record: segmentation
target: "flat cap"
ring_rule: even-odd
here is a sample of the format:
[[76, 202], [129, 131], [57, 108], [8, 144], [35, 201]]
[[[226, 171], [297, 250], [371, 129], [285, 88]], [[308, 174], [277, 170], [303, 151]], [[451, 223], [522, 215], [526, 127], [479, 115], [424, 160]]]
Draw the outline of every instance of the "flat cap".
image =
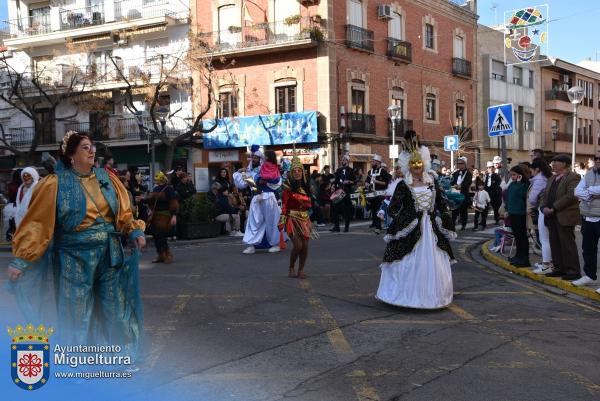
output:
[[570, 165], [572, 164], [572, 160], [570, 156], [565, 154], [559, 154], [555, 156], [554, 156], [552, 160], [552, 161], [556, 161], [566, 163], [564, 164]]

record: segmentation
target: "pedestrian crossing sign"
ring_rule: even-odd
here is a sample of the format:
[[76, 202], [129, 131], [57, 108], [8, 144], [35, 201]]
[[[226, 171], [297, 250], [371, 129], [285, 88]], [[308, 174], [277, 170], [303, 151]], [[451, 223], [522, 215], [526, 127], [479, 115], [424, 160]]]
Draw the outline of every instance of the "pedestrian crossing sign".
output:
[[514, 135], [513, 104], [502, 104], [488, 107], [488, 133], [489, 137], [494, 137], [510, 135]]

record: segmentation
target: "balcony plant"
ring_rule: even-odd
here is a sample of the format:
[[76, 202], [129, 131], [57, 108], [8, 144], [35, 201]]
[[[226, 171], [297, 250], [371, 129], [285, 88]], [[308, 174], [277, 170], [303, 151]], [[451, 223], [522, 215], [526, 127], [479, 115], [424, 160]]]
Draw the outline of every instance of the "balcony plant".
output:
[[285, 25], [295, 25], [299, 23], [301, 19], [301, 15], [299, 14], [295, 14], [297, 15], [292, 15], [285, 18], [283, 22], [284, 22]]
[[308, 36], [309, 37], [313, 40], [317, 41], [318, 42], [322, 42], [324, 39], [324, 34], [322, 30], [318, 27], [316, 26], [311, 26], [313, 27], [309, 27], [302, 29], [301, 34], [304, 37]]
[[316, 24], [321, 24], [323, 19], [321, 15], [320, 14], [316, 14], [310, 17], [311, 22], [315, 23]]
[[222, 228], [222, 223], [214, 220], [218, 214], [217, 208], [214, 203], [208, 199], [204, 194], [197, 194], [185, 200], [181, 205], [178, 222], [178, 236], [183, 239], [210, 238], [220, 235]]
[[231, 25], [233, 26], [229, 26], [228, 29], [230, 33], [237, 33], [241, 32], [242, 28], [239, 26], [235, 26]]

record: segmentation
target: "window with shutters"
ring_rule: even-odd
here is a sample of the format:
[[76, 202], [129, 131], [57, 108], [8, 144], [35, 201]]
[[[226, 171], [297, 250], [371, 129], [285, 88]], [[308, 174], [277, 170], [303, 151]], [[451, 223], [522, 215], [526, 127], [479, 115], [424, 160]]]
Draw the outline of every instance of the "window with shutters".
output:
[[289, 85], [287, 86], [279, 86], [275, 88], [276, 113], [287, 113], [296, 111], [296, 85]]
[[348, 0], [347, 3], [348, 11], [348, 15], [347, 20], [349, 25], [352, 25], [358, 27], [367, 28], [363, 26], [363, 3], [359, 0]]
[[430, 121], [434, 121], [437, 119], [436, 116], [436, 98], [435, 94], [429, 93], [426, 95], [425, 106], [425, 119]]
[[390, 37], [399, 40], [403, 40], [403, 22], [402, 15], [394, 11], [390, 20], [389, 25], [389, 33]]
[[495, 60], [492, 60], [492, 79], [501, 81], [505, 81], [506, 79], [506, 68], [503, 62]]
[[351, 112], [357, 114], [365, 114], [365, 91], [359, 88], [353, 87], [352, 90], [352, 99]]
[[425, 47], [429, 49], [435, 49], [434, 32], [434, 26], [430, 24], [425, 24]]
[[219, 97], [218, 118], [234, 117], [238, 116], [238, 104], [237, 93], [232, 90], [224, 90], [219, 93]]
[[464, 49], [465, 47], [464, 43], [464, 39], [461, 35], [456, 35], [454, 38], [453, 52], [455, 58], [464, 59], [465, 59]]
[[523, 71], [522, 68], [515, 66], [513, 66], [513, 84], [518, 85], [522, 85], [522, 75]]

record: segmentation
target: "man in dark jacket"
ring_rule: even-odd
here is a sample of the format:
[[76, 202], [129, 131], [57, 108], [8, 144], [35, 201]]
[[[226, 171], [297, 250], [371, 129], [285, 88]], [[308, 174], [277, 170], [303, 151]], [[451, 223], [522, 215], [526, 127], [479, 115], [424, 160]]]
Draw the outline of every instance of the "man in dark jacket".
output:
[[490, 197], [491, 202], [490, 202], [493, 209], [495, 222], [498, 226], [500, 217], [499, 214], [499, 209], [502, 203], [502, 191], [501, 184], [502, 180], [499, 174], [495, 173], [494, 165], [492, 161], [488, 161], [486, 165], [486, 172], [483, 178], [484, 180], [484, 186]]
[[[382, 166], [382, 157], [379, 155], [374, 155], [372, 161], [371, 169], [368, 172], [366, 183], [370, 191], [385, 191], [391, 179], [391, 175]], [[375, 196], [369, 201], [372, 217], [372, 223], [370, 227], [374, 229], [377, 234], [379, 234], [381, 227], [381, 220], [377, 215], [385, 196]]]
[[196, 189], [191, 179], [191, 174], [187, 173], [188, 174], [183, 175], [179, 184], [177, 185], [176, 190], [179, 196], [180, 203], [184, 201], [189, 198], [196, 193]]
[[336, 232], [340, 232], [340, 214], [344, 215], [345, 225], [344, 232], [349, 232], [349, 228], [352, 211], [352, 206], [350, 196], [352, 192], [352, 189], [356, 179], [355, 177], [354, 170], [348, 166], [349, 160], [349, 155], [343, 155], [341, 161], [342, 167], [338, 168], [335, 174], [333, 185], [334, 190], [342, 188], [345, 193], [343, 200], [337, 203], [332, 205], [333, 209], [333, 215], [334, 227], [329, 231]]
[[468, 208], [471, 203], [470, 196], [470, 186], [472, 182], [472, 173], [467, 168], [467, 157], [459, 157], [456, 163], [458, 170], [453, 173], [451, 185], [462, 193], [465, 198], [460, 207], [452, 211], [452, 216], [453, 226], [455, 226], [457, 218], [460, 217], [461, 230], [465, 230], [468, 218]]

